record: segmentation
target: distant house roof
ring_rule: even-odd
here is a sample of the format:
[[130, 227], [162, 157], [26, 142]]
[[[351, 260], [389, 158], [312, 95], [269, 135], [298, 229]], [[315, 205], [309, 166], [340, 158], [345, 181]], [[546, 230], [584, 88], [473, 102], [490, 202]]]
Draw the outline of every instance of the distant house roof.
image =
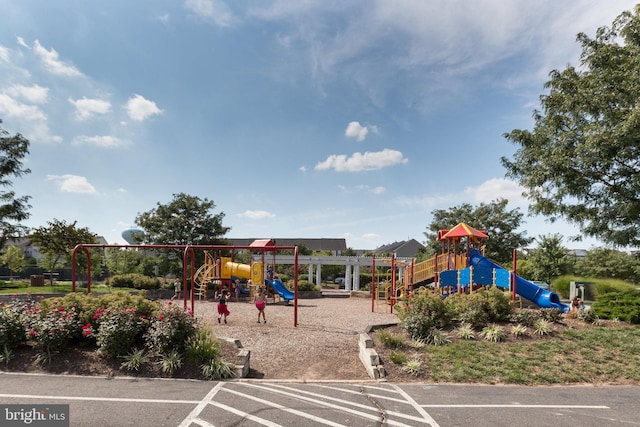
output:
[[399, 257], [413, 257], [422, 249], [424, 249], [424, 245], [413, 239], [406, 241], [396, 242], [378, 247], [373, 252], [377, 254], [386, 253], [395, 253]]
[[342, 238], [270, 238], [228, 238], [226, 239], [231, 245], [238, 246], [250, 246], [255, 240], [272, 240], [276, 246], [303, 246], [313, 251], [343, 251], [347, 249], [346, 243], [346, 239]]

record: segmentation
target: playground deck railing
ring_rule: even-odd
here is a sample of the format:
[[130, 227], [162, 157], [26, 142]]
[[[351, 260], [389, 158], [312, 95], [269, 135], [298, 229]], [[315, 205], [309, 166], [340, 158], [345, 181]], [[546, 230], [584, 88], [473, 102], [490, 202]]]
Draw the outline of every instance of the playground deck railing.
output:
[[[448, 257], [445, 255], [438, 255], [423, 261], [414, 264], [413, 269], [413, 276], [410, 268], [406, 269], [404, 273], [404, 283], [410, 283], [414, 285], [419, 283], [428, 281], [434, 279], [436, 271], [438, 273], [446, 270], [466, 267], [467, 263], [467, 256], [463, 254], [456, 254], [458, 255]], [[437, 258], [437, 266], [436, 263], [436, 256]]]

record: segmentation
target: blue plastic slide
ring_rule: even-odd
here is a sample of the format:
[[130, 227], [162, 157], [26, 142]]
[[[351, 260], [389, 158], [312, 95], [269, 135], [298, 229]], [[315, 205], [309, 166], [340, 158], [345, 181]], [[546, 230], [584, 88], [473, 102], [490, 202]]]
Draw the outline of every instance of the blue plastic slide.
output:
[[[544, 308], [557, 308], [564, 312], [568, 312], [571, 307], [561, 302], [559, 296], [555, 293], [541, 288], [527, 280], [516, 275], [516, 293], [534, 303], [538, 306]], [[470, 259], [469, 264], [474, 267], [489, 268], [499, 270], [505, 270], [500, 266], [487, 258], [481, 255], [479, 251], [472, 249], [470, 252]]]
[[295, 294], [291, 291], [277, 278], [272, 281], [266, 279], [264, 280], [266, 285], [270, 286], [274, 291], [284, 299], [288, 301], [295, 299]]
[[[239, 289], [240, 289], [240, 294], [243, 295], [248, 295], [250, 294], [250, 290], [241, 285]], [[236, 277], [234, 276], [232, 276], [232, 283], [235, 283]]]

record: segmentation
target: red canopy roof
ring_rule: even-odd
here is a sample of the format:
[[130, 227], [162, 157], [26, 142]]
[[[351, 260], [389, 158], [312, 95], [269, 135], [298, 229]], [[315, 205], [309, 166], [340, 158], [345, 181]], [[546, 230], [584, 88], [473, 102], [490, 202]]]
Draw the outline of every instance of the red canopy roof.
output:
[[469, 238], [474, 241], [480, 241], [478, 240], [488, 239], [487, 232], [478, 230], [464, 223], [460, 223], [444, 233], [438, 240], [458, 240], [464, 237]]
[[250, 245], [250, 247], [261, 248], [275, 247], [275, 243], [270, 239], [260, 239], [253, 241]]

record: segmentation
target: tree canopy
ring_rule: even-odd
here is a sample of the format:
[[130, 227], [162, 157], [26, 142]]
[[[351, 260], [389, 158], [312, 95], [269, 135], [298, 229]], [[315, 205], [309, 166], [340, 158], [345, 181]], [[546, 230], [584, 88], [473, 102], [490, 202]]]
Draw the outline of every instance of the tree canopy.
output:
[[505, 135], [506, 139], [518, 147], [512, 160], [502, 157], [502, 164], [507, 168], [507, 176], [519, 181], [531, 203], [530, 213], [547, 215], [552, 220], [562, 217], [577, 225], [585, 235], [599, 238], [607, 243], [623, 246], [640, 246], [640, 102], [640, 5], [632, 12], [624, 12], [615, 19], [611, 27], [600, 27], [593, 39], [582, 33], [578, 34], [577, 40], [582, 46], [579, 69], [569, 65], [564, 71], [553, 70], [545, 87], [549, 92], [540, 97], [541, 109], [533, 112], [535, 123], [532, 131], [516, 129]]
[[554, 279], [564, 274], [568, 274], [571, 264], [567, 249], [562, 244], [562, 236], [558, 234], [538, 236], [538, 248], [533, 250], [529, 257], [531, 271], [533, 275], [532, 279], [543, 280], [550, 284]]
[[483, 203], [475, 207], [467, 203], [445, 210], [436, 210], [432, 211], [433, 218], [431, 223], [428, 227], [428, 231], [424, 233], [426, 240], [425, 246], [433, 253], [439, 253], [441, 249], [441, 242], [436, 241], [438, 231], [444, 229], [450, 229], [462, 221], [479, 230], [487, 231], [489, 238], [486, 242], [485, 255], [499, 262], [511, 261], [513, 249], [520, 248], [532, 242], [532, 238], [526, 237], [526, 233], [516, 231], [522, 224], [523, 215], [518, 208], [511, 210], [507, 210], [508, 199], [498, 199], [487, 204]]
[[[77, 227], [77, 220], [70, 224], [63, 220], [55, 219], [49, 222], [47, 227], [39, 227], [33, 230], [29, 237], [34, 245], [40, 248], [41, 253], [45, 255], [45, 267], [51, 272], [66, 262], [70, 262], [73, 249], [79, 244], [93, 244], [97, 243], [97, 235], [85, 227]], [[92, 255], [92, 265], [94, 268], [100, 264], [100, 258], [98, 253], [94, 251], [95, 256]], [[80, 265], [85, 265], [86, 261], [84, 252], [80, 251], [78, 261]]]
[[216, 207], [214, 203], [206, 198], [202, 199], [182, 193], [173, 194], [173, 200], [165, 205], [157, 203], [157, 207], [149, 211], [139, 214], [134, 222], [144, 230], [144, 243], [163, 245], [212, 245], [225, 244], [224, 235], [231, 229], [222, 225], [224, 213], [213, 214], [212, 210]]
[[[29, 141], [19, 133], [12, 136], [0, 126], [0, 183], [0, 187], [7, 188], [12, 186], [12, 182], [11, 177], [20, 177], [31, 172], [29, 168], [23, 168], [23, 159], [29, 152]], [[10, 190], [0, 190], [0, 247], [4, 247], [7, 240], [11, 238], [16, 238], [26, 231], [26, 227], [20, 225], [20, 221], [28, 219], [30, 215], [28, 211], [31, 207], [29, 203], [30, 196], [25, 196], [17, 197], [15, 192]], [[3, 123], [0, 118], [0, 125]]]

